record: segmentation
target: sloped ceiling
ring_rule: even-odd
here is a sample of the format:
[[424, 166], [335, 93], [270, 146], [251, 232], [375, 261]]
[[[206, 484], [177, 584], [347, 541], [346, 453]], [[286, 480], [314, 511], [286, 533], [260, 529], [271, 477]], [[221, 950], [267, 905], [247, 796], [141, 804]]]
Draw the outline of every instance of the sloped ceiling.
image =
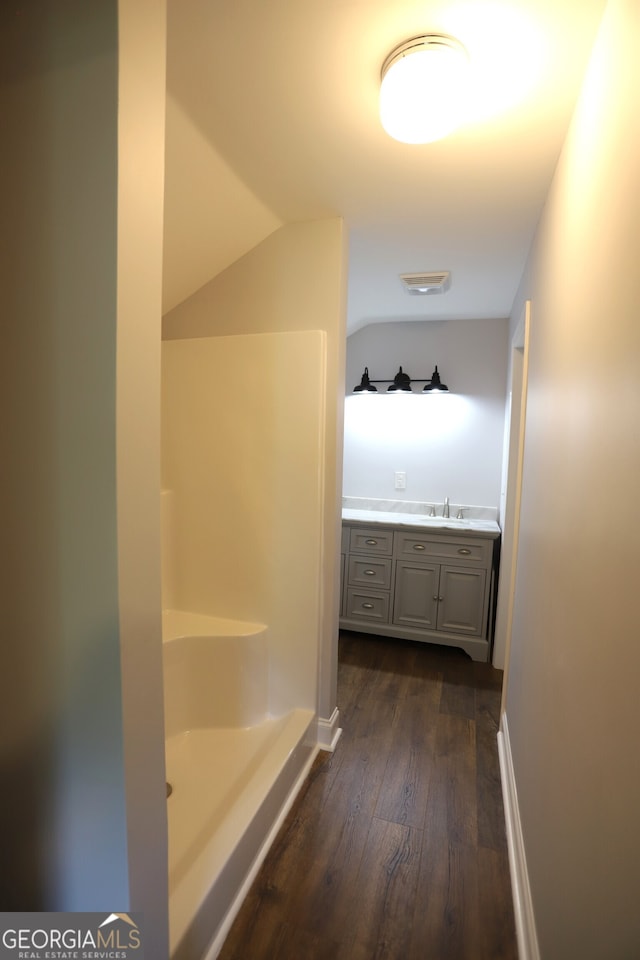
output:
[[168, 312], [283, 224], [282, 220], [266, 207], [232, 169], [172, 95], [167, 95], [166, 135], [163, 300], [163, 314]]
[[[470, 318], [508, 315], [568, 124], [605, 0], [475, 0], [426, 3], [402, 0], [169, 0], [165, 274], [165, 310], [180, 302], [284, 222], [343, 216], [350, 231], [349, 332], [370, 323], [396, 320]], [[474, 119], [439, 143], [411, 147], [391, 140], [380, 127], [377, 110], [380, 67], [390, 50], [406, 39], [432, 31], [456, 36], [468, 49], [474, 74]], [[452, 289], [440, 297], [410, 297], [401, 289], [398, 273], [446, 269], [452, 272]]]

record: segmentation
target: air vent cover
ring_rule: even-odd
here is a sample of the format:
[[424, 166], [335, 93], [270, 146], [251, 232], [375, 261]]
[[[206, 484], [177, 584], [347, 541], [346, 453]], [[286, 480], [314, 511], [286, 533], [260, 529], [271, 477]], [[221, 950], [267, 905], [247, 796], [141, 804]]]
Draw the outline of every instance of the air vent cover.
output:
[[438, 272], [405, 274], [399, 275], [407, 293], [413, 296], [421, 296], [441, 294], [445, 292], [449, 289], [451, 282], [451, 276], [449, 271], [436, 271]]

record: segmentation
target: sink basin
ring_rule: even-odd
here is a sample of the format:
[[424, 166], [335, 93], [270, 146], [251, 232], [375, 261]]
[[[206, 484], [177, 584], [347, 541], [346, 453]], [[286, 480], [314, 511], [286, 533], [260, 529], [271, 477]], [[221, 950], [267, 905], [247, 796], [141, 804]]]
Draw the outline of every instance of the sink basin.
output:
[[472, 522], [470, 519], [453, 517], [447, 518], [441, 516], [417, 515], [421, 523], [426, 523], [431, 525], [446, 526], [456, 526], [467, 525]]

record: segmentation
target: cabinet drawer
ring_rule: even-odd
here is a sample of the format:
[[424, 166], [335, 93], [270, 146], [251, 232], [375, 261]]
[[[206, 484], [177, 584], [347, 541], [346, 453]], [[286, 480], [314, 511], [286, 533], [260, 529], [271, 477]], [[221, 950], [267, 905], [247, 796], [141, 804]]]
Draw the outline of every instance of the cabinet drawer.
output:
[[350, 552], [354, 553], [384, 555], [391, 555], [393, 546], [393, 530], [368, 529], [352, 527], [350, 537]]
[[389, 593], [374, 593], [362, 591], [354, 588], [348, 588], [347, 595], [346, 618], [367, 621], [387, 623], [389, 619]]
[[406, 533], [396, 533], [395, 544], [396, 557], [405, 560], [431, 559], [436, 558], [468, 564], [488, 566], [492, 556], [492, 541], [477, 539], [466, 540]]
[[389, 588], [391, 583], [391, 558], [379, 558], [359, 557], [351, 555], [348, 562], [348, 583], [357, 586], [373, 586], [379, 588]]

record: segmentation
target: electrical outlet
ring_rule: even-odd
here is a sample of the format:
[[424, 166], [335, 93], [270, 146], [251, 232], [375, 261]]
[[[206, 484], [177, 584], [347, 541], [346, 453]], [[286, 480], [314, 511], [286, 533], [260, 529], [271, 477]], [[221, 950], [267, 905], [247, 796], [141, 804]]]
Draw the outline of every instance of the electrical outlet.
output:
[[406, 489], [406, 471], [395, 471], [395, 490], [402, 490]]

